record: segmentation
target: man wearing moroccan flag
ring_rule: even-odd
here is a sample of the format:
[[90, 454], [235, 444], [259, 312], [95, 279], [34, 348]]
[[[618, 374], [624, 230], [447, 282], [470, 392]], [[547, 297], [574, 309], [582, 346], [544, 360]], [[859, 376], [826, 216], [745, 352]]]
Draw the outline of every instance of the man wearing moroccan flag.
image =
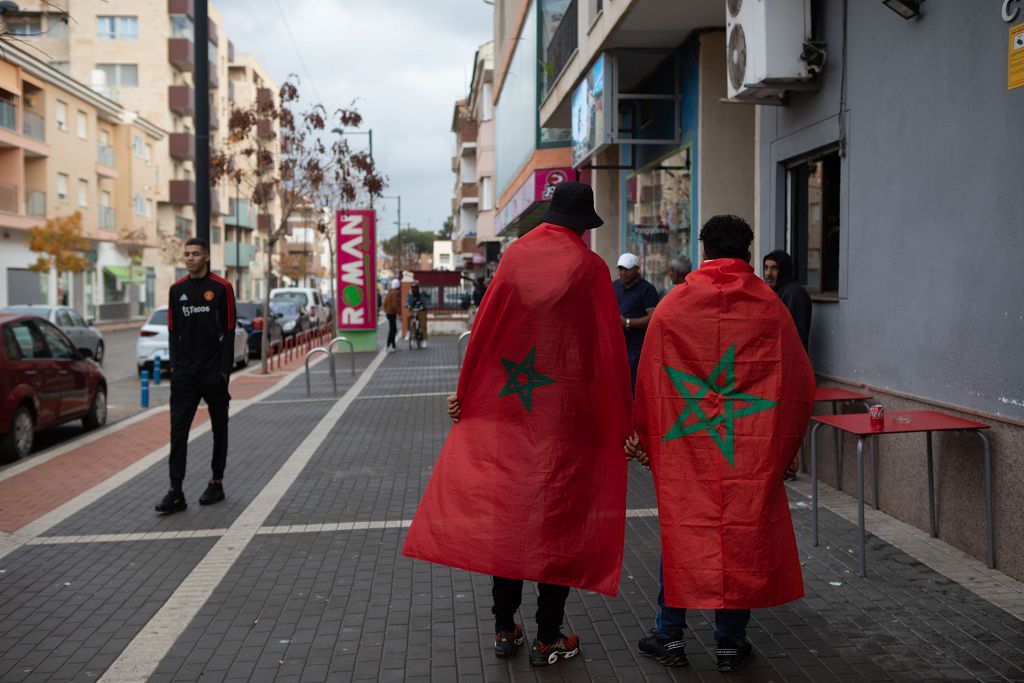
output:
[[715, 216], [699, 233], [708, 259], [660, 303], [649, 326], [639, 366], [634, 410], [643, 461], [648, 457], [655, 480], [662, 541], [662, 589], [654, 633], [640, 642], [639, 651], [668, 665], [685, 665], [685, 609], [716, 609], [717, 664], [721, 671], [735, 671], [752, 649], [745, 636], [751, 608], [770, 607], [803, 597], [802, 574], [782, 475], [804, 436], [813, 403], [815, 376], [790, 314], [771, 288], [752, 272], [749, 247], [754, 235], [746, 222], [736, 216]]
[[578, 637], [560, 633], [569, 586], [615, 596], [622, 562], [625, 518], [626, 462], [621, 448], [631, 430], [630, 373], [616, 302], [606, 264], [580, 239], [586, 230], [603, 224], [594, 209], [592, 189], [585, 184], [565, 181], [557, 186], [544, 222], [508, 248], [478, 310], [455, 396], [449, 397], [449, 412], [454, 422], [402, 549], [405, 556], [492, 575], [497, 656], [510, 657], [525, 640], [522, 627], [513, 621], [520, 604], [524, 579], [540, 582], [536, 634], [530, 653], [531, 665], [545, 665], [579, 653]]

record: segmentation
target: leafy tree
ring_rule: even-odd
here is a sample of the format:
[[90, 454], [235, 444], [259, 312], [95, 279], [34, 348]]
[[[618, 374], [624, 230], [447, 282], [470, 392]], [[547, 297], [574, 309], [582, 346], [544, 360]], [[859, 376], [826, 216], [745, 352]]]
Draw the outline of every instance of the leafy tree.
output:
[[445, 220], [443, 226], [437, 231], [436, 238], [438, 240], [451, 240], [452, 236], [454, 219], [453, 215], [449, 215]]
[[309, 260], [307, 256], [303, 254], [290, 254], [281, 256], [280, 265], [280, 274], [296, 282], [302, 281], [307, 272], [309, 264]]
[[53, 269], [57, 271], [58, 280], [63, 273], [80, 273], [88, 268], [89, 262], [84, 255], [89, 247], [89, 242], [82, 234], [82, 217], [79, 211], [69, 216], [57, 217], [47, 220], [46, 225], [29, 228], [26, 240], [31, 251], [39, 254], [36, 262], [29, 267], [32, 271], [46, 273]]

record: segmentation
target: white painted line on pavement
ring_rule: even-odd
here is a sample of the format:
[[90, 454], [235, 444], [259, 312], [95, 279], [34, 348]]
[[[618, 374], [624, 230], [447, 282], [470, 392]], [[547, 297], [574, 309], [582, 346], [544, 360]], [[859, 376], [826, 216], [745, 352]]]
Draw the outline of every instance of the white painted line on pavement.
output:
[[437, 392], [417, 393], [382, 395], [375, 395], [358, 397], [358, 400], [385, 399], [415, 398], [422, 397], [431, 397], [446, 396], [453, 392]]
[[401, 372], [413, 370], [458, 370], [458, 365], [436, 365], [434, 366], [400, 366], [384, 368], [381, 369], [382, 372]]
[[644, 508], [642, 509], [627, 509], [626, 514], [627, 518], [658, 517], [658, 512], [657, 508]]
[[413, 520], [389, 520], [387, 521], [374, 521], [293, 525], [263, 527], [256, 532], [261, 535], [270, 535], [300, 533], [327, 532], [354, 531], [360, 530], [381, 529], [408, 528]]
[[31, 539], [26, 545], [59, 545], [93, 543], [138, 541], [171, 540], [218, 537], [223, 536], [227, 530], [222, 528], [220, 529], [208, 529], [176, 531], [122, 533], [63, 536], [44, 536]]
[[127, 646], [99, 681], [143, 681], [148, 679], [179, 636], [196, 615], [297, 478], [358, 395], [365, 387], [387, 355], [382, 350], [356, 382], [328, 412], [282, 465], [275, 475], [173, 593], [167, 601]]

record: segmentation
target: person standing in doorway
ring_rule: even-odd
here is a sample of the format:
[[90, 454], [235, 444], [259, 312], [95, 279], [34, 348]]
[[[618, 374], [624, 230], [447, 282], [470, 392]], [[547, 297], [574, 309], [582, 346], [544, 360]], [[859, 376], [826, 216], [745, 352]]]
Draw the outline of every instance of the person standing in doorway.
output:
[[624, 332], [631, 374], [631, 386], [635, 392], [637, 372], [646, 329], [659, 300], [658, 292], [651, 283], [640, 276], [639, 257], [631, 253], [623, 253], [617, 263], [619, 279], [613, 285], [618, 304], [621, 322]]
[[400, 291], [401, 284], [399, 279], [396, 278], [390, 281], [390, 288], [388, 293], [383, 302], [383, 309], [387, 319], [389, 328], [388, 333], [386, 349], [389, 354], [397, 351], [396, 343], [397, 329], [397, 317], [401, 310]]
[[199, 501], [202, 506], [225, 500], [223, 481], [228, 445], [229, 376], [234, 363], [235, 301], [233, 289], [228, 281], [211, 273], [209, 267], [209, 245], [204, 239], [192, 238], [185, 243], [184, 258], [188, 275], [171, 286], [169, 295], [168, 325], [171, 384], [170, 406], [171, 434], [169, 465], [171, 489], [154, 509], [164, 515], [185, 510], [187, 505], [182, 487], [185, 474], [189, 431], [201, 399], [208, 404], [213, 436], [212, 478]]

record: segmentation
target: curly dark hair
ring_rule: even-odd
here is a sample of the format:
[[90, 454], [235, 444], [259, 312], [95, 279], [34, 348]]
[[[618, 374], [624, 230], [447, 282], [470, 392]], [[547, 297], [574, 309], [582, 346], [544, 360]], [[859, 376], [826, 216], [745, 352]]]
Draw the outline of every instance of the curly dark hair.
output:
[[734, 215], [723, 214], [714, 216], [706, 222], [700, 232], [699, 237], [704, 246], [706, 257], [710, 259], [723, 258], [731, 258], [748, 259], [750, 246], [754, 238], [752, 229], [744, 219]]

